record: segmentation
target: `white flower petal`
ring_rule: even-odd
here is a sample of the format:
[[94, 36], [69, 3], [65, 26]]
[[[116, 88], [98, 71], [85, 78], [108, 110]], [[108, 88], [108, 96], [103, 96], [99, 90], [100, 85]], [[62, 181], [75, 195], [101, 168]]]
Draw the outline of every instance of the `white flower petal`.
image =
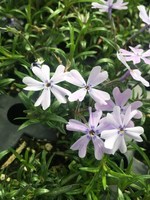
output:
[[70, 119], [67, 125], [66, 124], [66, 129], [70, 131], [73, 131], [86, 133], [88, 131], [89, 127], [86, 125], [79, 121], [74, 119]]
[[50, 69], [48, 65], [43, 64], [41, 68], [42, 73], [45, 80], [49, 81], [50, 79]]
[[124, 137], [122, 136], [123, 137], [119, 136], [121, 137], [120, 140], [120, 144], [119, 149], [121, 153], [125, 153], [127, 150], [127, 148]]
[[137, 110], [135, 110], [131, 111], [131, 105], [129, 106], [128, 107], [125, 113], [123, 120], [123, 126], [126, 127], [132, 118], [137, 114]]
[[37, 100], [34, 105], [35, 106], [39, 106], [41, 103], [43, 110], [45, 110], [50, 106], [51, 102], [51, 94], [49, 89], [44, 89], [42, 92], [42, 93]]
[[108, 103], [106, 101], [110, 99], [110, 95], [108, 93], [97, 89], [91, 88], [92, 89], [88, 90], [90, 96], [97, 102], [101, 104], [107, 105], [106, 104]]
[[139, 10], [140, 11], [139, 16], [142, 20], [144, 22], [149, 25], [150, 25], [150, 18], [147, 13], [145, 7], [146, 6], [141, 5], [137, 7]]
[[108, 149], [112, 149], [113, 150], [113, 154], [118, 148], [119, 144], [119, 142], [116, 143], [117, 140], [119, 139], [120, 135], [117, 134], [113, 135], [114, 136], [107, 138], [109, 139], [106, 139], [104, 143], [104, 147]]
[[61, 65], [59, 65], [56, 70], [54, 74], [51, 79], [52, 82], [56, 84], [57, 83], [61, 82], [65, 80], [65, 74], [67, 74], [63, 71], [65, 71], [65, 66]]
[[140, 142], [143, 141], [141, 137], [140, 136], [144, 131], [144, 129], [142, 127], [138, 126], [137, 127], [125, 128], [125, 134], [130, 137], [136, 141]]
[[130, 70], [130, 68], [125, 59], [125, 58], [121, 53], [117, 52], [117, 58], [125, 65], [128, 70]]
[[135, 69], [134, 70], [130, 70], [130, 73], [133, 78], [134, 79], [141, 82], [141, 83], [147, 87], [149, 87], [149, 85], [150, 85], [148, 81], [147, 81], [141, 76], [141, 72], [139, 70]]
[[38, 91], [43, 89], [44, 88], [44, 84], [41, 82], [34, 79], [30, 77], [24, 77], [23, 79], [23, 83], [24, 83], [28, 86], [23, 89], [25, 90], [34, 91]]
[[81, 75], [77, 70], [72, 70], [66, 74], [65, 79], [66, 81], [72, 84], [77, 86], [82, 87], [86, 86], [86, 82], [85, 81]]
[[118, 126], [122, 127], [123, 125], [123, 124], [121, 116], [121, 110], [119, 106], [115, 106], [113, 110], [113, 115], [114, 119], [118, 125]]
[[72, 93], [66, 89], [61, 87], [57, 85], [53, 85], [51, 88], [51, 91], [56, 98], [60, 103], [66, 103], [67, 101], [66, 96], [68, 96]]
[[101, 138], [102, 138], [106, 140], [112, 137], [116, 137], [114, 136], [118, 135], [118, 131], [120, 130], [116, 129], [112, 129], [110, 130], [105, 130], [101, 132]]
[[84, 88], [80, 89], [73, 93], [69, 95], [68, 100], [71, 102], [79, 100], [79, 101], [83, 101], [83, 99], [84, 99], [87, 92], [88, 91]]
[[38, 67], [32, 67], [32, 70], [35, 75], [43, 82], [49, 81], [47, 79], [46, 80], [47, 76], [45, 78], [45, 74], [43, 74], [42, 69]]
[[105, 81], [108, 77], [108, 73], [105, 71], [101, 72], [101, 67], [99, 66], [97, 66], [93, 68], [90, 73], [87, 83], [88, 86], [92, 86], [92, 87], [96, 86]]

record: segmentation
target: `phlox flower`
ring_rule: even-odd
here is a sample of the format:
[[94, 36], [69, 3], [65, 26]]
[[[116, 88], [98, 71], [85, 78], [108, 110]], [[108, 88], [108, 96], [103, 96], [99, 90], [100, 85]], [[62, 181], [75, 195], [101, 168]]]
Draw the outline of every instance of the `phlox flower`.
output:
[[149, 82], [144, 79], [141, 75], [141, 74], [140, 70], [136, 69], [131, 69], [129, 65], [127, 63], [124, 57], [121, 52], [118, 53], [117, 51], [117, 56], [120, 61], [124, 64], [129, 71], [131, 76], [132, 76], [133, 80], [134, 78], [135, 80], [140, 82], [147, 87], [149, 87]]
[[83, 101], [83, 100], [88, 92], [91, 97], [97, 102], [99, 102], [102, 104], [106, 104], [106, 100], [108, 100], [110, 99], [110, 95], [106, 92], [96, 89], [94, 87], [103, 82], [108, 78], [108, 73], [105, 71], [101, 72], [101, 67], [99, 66], [95, 66], [91, 71], [89, 77], [87, 81], [87, 84], [81, 75], [77, 70], [71, 70], [71, 71], [67, 73], [65, 80], [68, 82], [81, 88], [75, 92], [69, 95], [69, 101], [71, 101], [71, 102], [79, 100], [79, 101]]
[[41, 94], [35, 103], [34, 106], [38, 106], [41, 105], [43, 109], [44, 110], [45, 110], [50, 106], [51, 102], [51, 91], [53, 94], [60, 103], [66, 103], [66, 99], [65, 96], [70, 94], [70, 91], [61, 87], [56, 84], [64, 81], [65, 75], [64, 71], [65, 67], [63, 65], [59, 65], [51, 79], [50, 76], [50, 69], [48, 65], [42, 64], [41, 67], [32, 66], [32, 71], [40, 80], [40, 81], [28, 76], [23, 78], [23, 83], [24, 83], [28, 86], [23, 89], [25, 90], [34, 91], [38, 91], [42, 90], [42, 92]]
[[100, 10], [98, 11], [111, 13], [112, 9], [123, 10], [127, 9], [127, 6], [125, 6], [129, 3], [127, 2], [123, 2], [123, 0], [117, 0], [114, 4], [114, 0], [110, 0], [104, 1], [106, 0], [101, 0], [101, 3], [99, 3], [93, 2], [92, 4], [92, 8], [95, 8]]
[[95, 103], [95, 106], [96, 110], [109, 111], [113, 111], [113, 109], [115, 106], [119, 106], [121, 110], [122, 113], [125, 113], [129, 106], [131, 106], [131, 111], [136, 110], [137, 112], [137, 114], [133, 117], [138, 119], [142, 117], [142, 115], [141, 111], [137, 110], [138, 108], [142, 106], [142, 102], [141, 101], [137, 101], [130, 103], [132, 104], [127, 103], [132, 94], [132, 90], [128, 89], [127, 89], [123, 92], [121, 93], [118, 87], [116, 87], [113, 89], [113, 93], [114, 101], [111, 99], [107, 101], [107, 105], [102, 105], [98, 103]]
[[79, 121], [74, 119], [70, 119], [67, 125], [66, 124], [66, 129], [70, 131], [82, 132], [84, 135], [79, 138], [71, 147], [72, 150], [78, 150], [78, 154], [81, 158], [85, 157], [87, 150], [87, 146], [90, 141], [92, 141], [94, 146], [95, 157], [98, 161], [99, 160], [102, 158], [104, 151], [104, 145], [102, 140], [100, 139], [99, 134], [100, 134], [102, 129], [103, 129], [103, 124], [99, 122], [102, 115], [102, 114], [101, 110], [99, 113], [98, 111], [92, 112], [91, 107], [89, 109], [89, 120], [87, 124], [85, 124]]
[[133, 47], [129, 46], [129, 47], [131, 50], [132, 51], [128, 51], [124, 49], [121, 49], [119, 50], [120, 52], [124, 57], [127, 62], [129, 61], [133, 61], [134, 64], [137, 64], [141, 62], [142, 59], [146, 64], [150, 64], [150, 50], [148, 50], [144, 52], [144, 50], [140, 48], [138, 47], [140, 46]]
[[140, 11], [139, 16], [142, 20], [142, 21], [148, 25], [150, 25], [150, 9], [148, 14], [146, 11], [145, 6], [141, 5], [137, 7], [139, 10]]
[[144, 132], [144, 129], [142, 127], [138, 126], [134, 127], [134, 125], [132, 121], [130, 120], [136, 115], [137, 111], [135, 110], [131, 111], [131, 106], [129, 106], [125, 113], [126, 114], [122, 114], [119, 106], [115, 106], [112, 114], [108, 113], [106, 119], [106, 120], [108, 123], [109, 124], [108, 129], [102, 131], [101, 134], [101, 138], [105, 139], [104, 146], [106, 148], [110, 149], [112, 154], [113, 154], [118, 150], [120, 150], [121, 153], [125, 153], [127, 150], [126, 141], [134, 140], [141, 143], [142, 139], [140, 135]]

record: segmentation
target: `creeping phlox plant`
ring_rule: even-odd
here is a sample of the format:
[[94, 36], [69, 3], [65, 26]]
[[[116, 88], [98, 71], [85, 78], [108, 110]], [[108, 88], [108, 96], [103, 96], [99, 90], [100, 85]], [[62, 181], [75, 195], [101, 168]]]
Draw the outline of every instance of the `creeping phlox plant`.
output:
[[[95, 102], [94, 107], [90, 105], [88, 109], [89, 111], [89, 120], [84, 122], [74, 119], [70, 119], [65, 128], [69, 131], [79, 132], [83, 134], [71, 147], [72, 150], [78, 150], [78, 155], [82, 158], [86, 156], [88, 142], [93, 141], [95, 158], [98, 160], [102, 159], [104, 153], [107, 154], [114, 154], [118, 149], [122, 153], [126, 153], [128, 142], [132, 140], [139, 142], [143, 141], [141, 135], [144, 131], [143, 127], [134, 125], [134, 119], [140, 119], [142, 115], [141, 111], [137, 110], [142, 106], [142, 101], [136, 101], [129, 103], [128, 101], [132, 95], [132, 89], [127, 89], [121, 92], [119, 87], [114, 87], [112, 94], [111, 94], [98, 88], [101, 83], [105, 84], [109, 76], [107, 71], [103, 70], [102, 67], [98, 66], [93, 67], [86, 82], [78, 70], [74, 69], [67, 71], [64, 65], [59, 65], [51, 78], [50, 76], [50, 67], [47, 65], [39, 62], [38, 65], [32, 65], [32, 72], [38, 78], [36, 79], [28, 76], [23, 78], [23, 82], [28, 86], [23, 89], [31, 91], [42, 91], [34, 106], [38, 106], [41, 105], [44, 111], [51, 106], [51, 92], [60, 103], [75, 102], [75, 101], [80, 102], [81, 106], [86, 96], [91, 103], [90, 97]], [[140, 44], [134, 47], [129, 46], [130, 51], [119, 47], [116, 56], [127, 69], [124, 75], [118, 79], [122, 82], [130, 76], [136, 81], [141, 82], [144, 86], [149, 87], [149, 82], [141, 76], [141, 72], [137, 67], [138, 64], [144, 61], [146, 64], [150, 64], [150, 50], [143, 50]], [[111, 20], [112, 18], [112, 9], [125, 10], [127, 8], [128, 3], [122, 0], [118, 0], [115, 2], [112, 0], [107, 1], [101, 1], [101, 3], [92, 3], [92, 8], [99, 9], [99, 12], [107, 12]], [[150, 26], [150, 17], [146, 12], [145, 6], [140, 5], [138, 8], [140, 12], [139, 16], [146, 25]], [[75, 86], [79, 88], [73, 93], [66, 88], [59, 85], [64, 82], [70, 87]], [[129, 66], [128, 62], [133, 62], [135, 68]], [[113, 93], [113, 99], [111, 97]]]

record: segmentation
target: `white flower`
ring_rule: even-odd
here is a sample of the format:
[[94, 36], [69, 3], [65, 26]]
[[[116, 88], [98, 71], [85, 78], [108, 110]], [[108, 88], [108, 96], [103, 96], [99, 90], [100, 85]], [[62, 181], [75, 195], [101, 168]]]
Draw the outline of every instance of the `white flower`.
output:
[[137, 113], [137, 111], [135, 110], [131, 111], [131, 106], [129, 106], [125, 113], [126, 114], [121, 114], [121, 110], [119, 106], [115, 106], [112, 114], [107, 114], [106, 120], [108, 124], [108, 129], [105, 130], [101, 132], [101, 138], [105, 139], [104, 146], [104, 147], [109, 149], [113, 152], [110, 153], [114, 154], [118, 149], [122, 152], [120, 153], [124, 153], [127, 151], [126, 140], [128, 141], [133, 139], [134, 140], [138, 142], [139, 142], [143, 141], [140, 135], [144, 132], [144, 129], [142, 127], [138, 126], [134, 127], [134, 125], [132, 121], [131, 120]]
[[140, 70], [136, 69], [131, 69], [129, 65], [127, 63], [124, 57], [121, 52], [118, 53], [117, 51], [117, 56], [120, 61], [124, 64], [129, 71], [131, 76], [132, 76], [132, 78], [140, 82], [147, 87], [149, 87], [149, 82], [144, 79], [141, 75], [141, 74]]
[[142, 20], [142, 21], [148, 25], [150, 25], [150, 10], [148, 14], [147, 13], [145, 7], [146, 6], [141, 5], [137, 7], [139, 10], [140, 11], [139, 16]]
[[124, 49], [121, 49], [119, 50], [120, 52], [124, 57], [127, 62], [129, 61], [133, 61], [134, 64], [137, 64], [141, 62], [142, 59], [146, 64], [150, 64], [150, 50], [148, 50], [144, 52], [144, 50], [140, 48], [140, 45], [139, 45], [135, 47], [133, 47], [129, 46], [129, 47], [131, 50], [132, 51], [128, 51]]
[[66, 81], [81, 88], [75, 92], [69, 95], [69, 101], [71, 101], [71, 102], [79, 100], [79, 101], [83, 101], [87, 93], [88, 92], [91, 97], [97, 102], [101, 103], [102, 104], [107, 104], [106, 101], [110, 99], [110, 95], [106, 92], [96, 89], [94, 87], [103, 82], [108, 78], [108, 73], [105, 71], [101, 72], [101, 67], [99, 66], [95, 66], [90, 73], [89, 77], [87, 81], [87, 84], [81, 75], [77, 70], [71, 70], [66, 76]]
[[127, 9], [127, 6], [125, 6], [129, 3], [127, 2], [123, 2], [123, 0], [118, 0], [114, 3], [113, 4], [114, 0], [109, 0], [107, 1], [101, 0], [101, 3], [99, 3], [93, 2], [92, 4], [92, 8], [96, 8], [100, 10], [102, 12], [109, 12], [107, 13], [111, 12], [112, 9], [123, 10]]
[[42, 92], [41, 94], [35, 103], [34, 106], [38, 106], [41, 105], [43, 109], [44, 110], [45, 110], [50, 106], [51, 102], [51, 91], [53, 94], [57, 99], [60, 103], [66, 103], [66, 99], [65, 96], [70, 94], [70, 91], [61, 87], [56, 84], [63, 81], [64, 81], [65, 75], [64, 71], [65, 67], [63, 65], [59, 65], [56, 70], [54, 74], [50, 80], [50, 67], [44, 64], [40, 66], [42, 67], [32, 67], [33, 74], [34, 73], [41, 81], [36, 80], [33, 78], [28, 76], [23, 78], [23, 82], [28, 86], [24, 88], [25, 90], [34, 91], [38, 91], [42, 90]]

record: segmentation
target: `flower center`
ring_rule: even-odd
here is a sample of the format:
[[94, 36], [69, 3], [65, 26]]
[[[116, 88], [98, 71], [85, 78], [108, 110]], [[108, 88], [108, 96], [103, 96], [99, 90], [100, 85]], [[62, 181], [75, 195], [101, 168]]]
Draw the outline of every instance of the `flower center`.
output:
[[121, 128], [118, 133], [118, 134], [123, 135], [125, 132], [123, 128]]
[[88, 85], [86, 85], [85, 88], [86, 90], [90, 90], [91, 86], [90, 84]]
[[90, 129], [89, 134], [92, 138], [95, 134], [96, 133], [92, 130], [91, 131]]
[[46, 82], [45, 85], [46, 87], [50, 87], [51, 85], [51, 83], [50, 82]]

